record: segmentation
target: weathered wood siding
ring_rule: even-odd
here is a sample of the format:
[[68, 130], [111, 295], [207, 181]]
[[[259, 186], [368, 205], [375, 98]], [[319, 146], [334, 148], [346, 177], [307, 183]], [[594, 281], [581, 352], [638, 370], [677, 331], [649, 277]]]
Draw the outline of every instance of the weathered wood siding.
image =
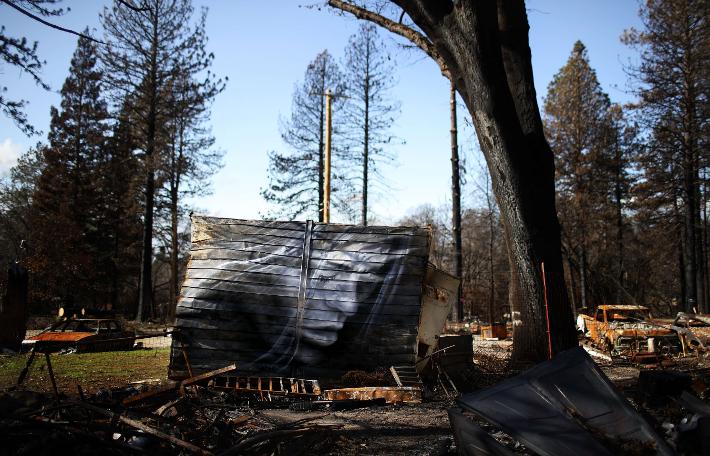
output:
[[[414, 363], [424, 275], [428, 258], [430, 233], [425, 227], [369, 227], [298, 222], [270, 222], [201, 217], [192, 217], [192, 248], [177, 310], [176, 326], [188, 346], [187, 351], [193, 369], [197, 372], [213, 369], [236, 362], [240, 370], [269, 374], [309, 376], [334, 376], [351, 369], [372, 369], [397, 364]], [[179, 342], [173, 343], [170, 369], [170, 377], [186, 376], [186, 370]]]

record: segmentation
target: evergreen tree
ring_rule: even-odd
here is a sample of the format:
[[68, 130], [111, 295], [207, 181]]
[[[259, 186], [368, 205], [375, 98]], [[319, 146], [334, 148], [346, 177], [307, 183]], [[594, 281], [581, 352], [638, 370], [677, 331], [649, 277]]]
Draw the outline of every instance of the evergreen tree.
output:
[[[205, 195], [210, 191], [209, 178], [219, 169], [223, 152], [213, 149], [214, 139], [207, 124], [212, 101], [225, 88], [225, 82], [209, 79], [199, 82], [184, 72], [178, 70], [168, 87], [172, 110], [166, 125], [167, 146], [164, 155], [160, 173], [164, 183], [159, 193], [161, 200], [160, 204], [167, 219], [169, 244], [170, 272], [168, 305], [164, 314], [168, 320], [173, 320], [179, 287], [179, 269], [180, 257], [184, 252], [186, 245], [180, 242], [180, 224], [184, 225], [185, 214], [189, 212], [185, 199], [199, 195]], [[198, 27], [204, 32], [204, 14]], [[206, 43], [202, 41], [199, 46], [204, 49]]]
[[106, 8], [101, 16], [107, 43], [102, 54], [102, 59], [108, 81], [113, 90], [114, 102], [128, 111], [137, 148], [141, 150], [144, 160], [144, 205], [139, 302], [136, 317], [140, 321], [154, 313], [153, 300], [153, 248], [156, 183], [156, 178], [168, 147], [167, 131], [173, 112], [172, 97], [168, 96], [170, 83], [179, 74], [188, 79], [207, 80], [213, 78], [208, 70], [213, 56], [205, 51], [204, 14], [196, 26], [191, 26], [194, 12], [191, 0], [139, 0], [130, 4], [116, 0], [111, 8]]
[[20, 242], [29, 238], [31, 222], [30, 217], [30, 211], [36, 186], [44, 167], [44, 157], [45, 145], [38, 144], [22, 155], [11, 169], [8, 176], [0, 178], [0, 267], [5, 267], [8, 263], [21, 259]]
[[708, 164], [708, 146], [710, 142], [710, 3], [704, 0], [649, 0], [640, 8], [640, 16], [645, 28], [641, 31], [631, 29], [625, 32], [621, 40], [641, 52], [640, 64], [630, 69], [637, 86], [637, 92], [640, 98], [640, 118], [651, 135], [649, 147], [641, 158], [644, 169], [644, 177], [648, 184], [645, 188], [647, 195], [675, 214], [680, 230], [670, 230], [678, 235], [681, 242], [680, 257], [682, 265], [682, 292], [685, 311], [692, 311], [695, 306], [701, 311], [708, 311], [708, 284], [706, 220], [701, 217], [704, 197], [700, 178]]
[[361, 225], [368, 225], [368, 204], [371, 191], [376, 183], [384, 184], [380, 168], [383, 163], [391, 162], [394, 158], [394, 153], [386, 148], [392, 144], [393, 138], [389, 132], [399, 110], [399, 104], [390, 100], [389, 95], [394, 83], [393, 76], [394, 66], [385, 46], [373, 24], [361, 24], [357, 33], [351, 36], [345, 51], [345, 60], [344, 64], [348, 89], [348, 99], [346, 105], [346, 121], [350, 142], [350, 156], [360, 170], [358, 182], [361, 192]]
[[555, 155], [558, 209], [563, 229], [563, 237], [567, 252], [578, 266], [581, 307], [587, 307], [589, 265], [600, 262], [600, 246], [606, 242], [609, 229], [608, 218], [614, 214], [614, 181], [617, 176], [624, 177], [623, 163], [616, 156], [622, 146], [615, 147], [616, 136], [614, 132], [620, 119], [612, 122], [612, 106], [608, 96], [603, 91], [589, 62], [585, 46], [578, 40], [567, 62], [554, 77], [549, 86], [544, 108], [545, 113], [544, 122], [547, 136]]
[[[283, 217], [293, 219], [304, 216], [313, 217], [317, 215], [319, 221], [323, 221], [324, 169], [325, 151], [325, 92], [330, 89], [335, 95], [333, 105], [333, 125], [332, 156], [334, 161], [343, 159], [342, 116], [338, 115], [343, 106], [343, 98], [336, 96], [344, 93], [345, 88], [344, 77], [340, 68], [328, 51], [324, 50], [308, 65], [302, 84], [296, 87], [293, 97], [291, 117], [281, 124], [281, 135], [283, 140], [290, 148], [289, 152], [281, 153], [275, 151], [269, 152], [269, 185], [260, 192], [266, 201], [276, 205], [277, 209], [268, 214], [273, 217]], [[347, 193], [344, 189], [348, 182], [340, 164], [333, 164], [331, 204], [342, 211], [348, 211]]]
[[44, 299], [59, 298], [67, 304], [97, 305], [101, 300], [98, 293], [100, 287], [98, 259], [101, 234], [97, 221], [102, 207], [97, 186], [99, 182], [98, 163], [105, 147], [109, 129], [107, 105], [101, 95], [101, 72], [96, 68], [97, 58], [95, 44], [86, 38], [80, 38], [71, 62], [69, 74], [62, 87], [60, 110], [52, 107], [50, 131], [48, 137], [49, 145], [44, 152], [44, 169], [38, 181], [32, 205], [30, 245], [33, 249], [28, 260], [31, 271], [36, 275], [35, 282], [44, 293]]
[[97, 164], [99, 177], [97, 184], [102, 212], [97, 221], [101, 234], [100, 246], [97, 258], [102, 275], [102, 285], [106, 299], [113, 309], [120, 309], [127, 313], [135, 312], [135, 304], [137, 300], [142, 228], [141, 218], [142, 208], [142, 163], [135, 153], [137, 147], [127, 110], [121, 110], [115, 123], [104, 153]]

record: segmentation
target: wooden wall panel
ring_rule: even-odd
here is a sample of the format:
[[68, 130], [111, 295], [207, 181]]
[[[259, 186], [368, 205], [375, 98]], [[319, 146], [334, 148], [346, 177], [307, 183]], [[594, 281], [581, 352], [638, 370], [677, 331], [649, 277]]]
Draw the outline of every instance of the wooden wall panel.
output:
[[170, 368], [170, 377], [181, 377], [186, 371], [178, 340], [184, 341], [193, 369], [198, 372], [218, 368], [236, 361], [240, 371], [264, 375], [338, 376], [348, 370], [359, 369], [370, 370], [395, 364], [415, 363], [416, 342], [424, 278], [431, 235], [426, 227], [369, 227], [298, 222], [271, 222], [202, 217], [192, 217], [192, 249], [177, 311], [176, 328], [181, 334], [174, 339]]

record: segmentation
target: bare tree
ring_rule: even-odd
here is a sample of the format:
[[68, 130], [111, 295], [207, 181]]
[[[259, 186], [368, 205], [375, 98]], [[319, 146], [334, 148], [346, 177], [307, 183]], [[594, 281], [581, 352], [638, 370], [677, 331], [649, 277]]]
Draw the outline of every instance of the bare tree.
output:
[[394, 138], [389, 132], [399, 110], [399, 103], [391, 100], [389, 95], [394, 83], [393, 75], [394, 67], [390, 56], [374, 25], [370, 24], [362, 24], [357, 33], [350, 37], [349, 43], [345, 50], [345, 59], [344, 64], [348, 96], [345, 106], [346, 113], [344, 121], [350, 137], [349, 155], [360, 170], [361, 206], [361, 225], [368, 225], [369, 200], [371, 195], [370, 190], [378, 179], [381, 184], [383, 178], [379, 168], [394, 159], [394, 153], [390, 150]]
[[[342, 95], [345, 91], [344, 76], [339, 66], [327, 50], [323, 50], [307, 67], [303, 83], [295, 88], [292, 103], [291, 117], [281, 123], [281, 134], [283, 140], [291, 149], [282, 153], [272, 151], [269, 155], [269, 185], [260, 192], [265, 200], [276, 205], [277, 209], [268, 215], [272, 217], [284, 216], [290, 220], [304, 215], [311, 216], [318, 216], [319, 221], [323, 221], [325, 143], [325, 92], [330, 89], [335, 95]], [[337, 114], [343, 110], [344, 98], [336, 96], [333, 109], [333, 160], [344, 159], [344, 153], [342, 135], [342, 117]], [[349, 205], [347, 200], [340, 197], [349, 193], [343, 189], [348, 185], [346, 176], [338, 170], [340, 166], [334, 166], [332, 200], [337, 209], [346, 211]]]

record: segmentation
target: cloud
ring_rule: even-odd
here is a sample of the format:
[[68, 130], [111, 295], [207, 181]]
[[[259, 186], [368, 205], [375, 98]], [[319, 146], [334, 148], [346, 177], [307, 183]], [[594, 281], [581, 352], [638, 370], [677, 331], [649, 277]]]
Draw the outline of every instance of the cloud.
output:
[[14, 142], [9, 138], [7, 138], [0, 143], [0, 177], [3, 177], [9, 174], [10, 169], [16, 164], [18, 159], [23, 151], [23, 146]]

